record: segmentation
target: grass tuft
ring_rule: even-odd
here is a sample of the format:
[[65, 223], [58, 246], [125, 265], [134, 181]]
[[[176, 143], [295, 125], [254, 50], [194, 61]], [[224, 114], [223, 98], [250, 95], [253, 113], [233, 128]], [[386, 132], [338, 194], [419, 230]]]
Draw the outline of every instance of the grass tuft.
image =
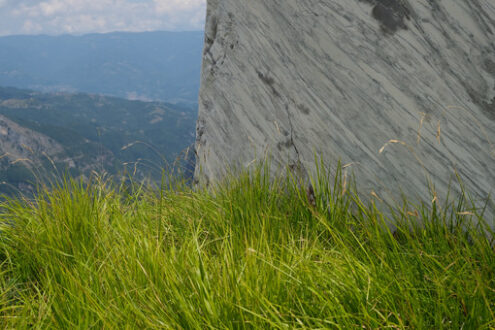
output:
[[495, 255], [491, 238], [495, 236], [482, 216], [472, 209], [465, 193], [455, 202], [439, 207], [435, 203], [415, 207], [405, 202], [385, 215], [372, 203], [363, 202], [355, 193], [339, 169], [336, 174], [322, 173], [312, 182], [315, 200], [309, 201], [306, 189], [293, 179], [269, 180], [261, 169], [233, 177], [209, 190], [191, 189], [185, 184], [171, 180], [159, 190], [125, 185], [117, 188], [110, 180], [98, 179], [86, 184], [68, 179], [53, 189], [40, 191], [35, 199], [8, 199], [0, 205], [0, 328], [351, 328], [495, 328]]

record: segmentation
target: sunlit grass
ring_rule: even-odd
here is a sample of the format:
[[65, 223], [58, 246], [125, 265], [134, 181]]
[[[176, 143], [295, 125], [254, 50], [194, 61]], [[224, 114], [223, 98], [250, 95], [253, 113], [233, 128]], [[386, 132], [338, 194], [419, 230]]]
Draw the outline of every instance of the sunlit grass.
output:
[[[167, 181], [167, 186], [160, 190], [145, 189], [131, 185], [118, 187], [106, 180], [95, 180], [89, 184], [68, 180], [57, 188], [40, 192], [34, 200], [9, 199], [1, 205], [0, 262], [0, 326], [4, 328], [228, 328], [384, 328], [489, 328], [495, 326], [495, 256], [490, 229], [462, 195], [454, 203], [437, 207], [436, 203], [420, 207], [406, 205], [389, 212], [393, 219], [377, 210], [373, 203], [363, 202], [347, 187], [344, 192], [341, 173], [321, 174], [314, 182], [315, 206], [308, 202], [306, 188], [293, 179], [269, 181], [261, 168], [252, 175], [244, 174], [229, 180], [210, 190], [192, 189], [180, 182]], [[389, 229], [389, 222], [397, 223], [397, 229]]]

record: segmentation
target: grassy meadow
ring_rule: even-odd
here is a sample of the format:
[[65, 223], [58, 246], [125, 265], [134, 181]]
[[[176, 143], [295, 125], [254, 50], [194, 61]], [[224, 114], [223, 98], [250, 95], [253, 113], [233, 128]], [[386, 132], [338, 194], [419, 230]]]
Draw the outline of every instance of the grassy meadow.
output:
[[[321, 174], [314, 184], [314, 199], [292, 179], [271, 181], [259, 171], [234, 177], [209, 190], [192, 189], [182, 182], [171, 183], [159, 190], [129, 185], [118, 186], [109, 180], [97, 179], [88, 184], [68, 180], [54, 189], [41, 190], [35, 199], [8, 199], [0, 204], [0, 328], [113, 329], [135, 329], [172, 328], [176, 329], [335, 328], [489, 329], [495, 327], [495, 253], [490, 228], [465, 195], [450, 203], [415, 206], [407, 203], [384, 214], [377, 210], [373, 202], [364, 202], [350, 189], [345, 189], [340, 172]], [[392, 230], [388, 225], [391, 221], [398, 225]]]

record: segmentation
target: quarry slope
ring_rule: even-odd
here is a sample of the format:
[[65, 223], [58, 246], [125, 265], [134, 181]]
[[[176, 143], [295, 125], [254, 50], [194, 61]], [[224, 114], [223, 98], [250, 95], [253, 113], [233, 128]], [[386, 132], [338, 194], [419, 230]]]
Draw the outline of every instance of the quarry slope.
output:
[[196, 178], [201, 182], [210, 183], [220, 179], [229, 167], [246, 167], [270, 154], [273, 174], [285, 165], [304, 178], [315, 170], [315, 155], [334, 165], [339, 158], [347, 165], [346, 170], [355, 174], [360, 191], [390, 201], [399, 199], [400, 191], [417, 198], [428, 196], [427, 178], [434, 183], [439, 199], [444, 197], [451, 178], [458, 172], [469, 189], [479, 198], [487, 197], [495, 185], [495, 4], [491, 1], [446, 0], [442, 1], [410, 0], [338, 0], [318, 1], [281, 0], [263, 1], [208, 0], [207, 19], [200, 93], [196, 148], [197, 156]]

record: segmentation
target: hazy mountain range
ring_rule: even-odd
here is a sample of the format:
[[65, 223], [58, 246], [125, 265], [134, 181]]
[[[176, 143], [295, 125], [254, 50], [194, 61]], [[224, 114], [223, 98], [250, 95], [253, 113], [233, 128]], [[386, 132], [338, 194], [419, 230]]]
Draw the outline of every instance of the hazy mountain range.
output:
[[145, 32], [141, 33], [121, 33], [95, 34], [79, 36], [12, 36], [0, 37], [0, 85], [50, 92], [56, 91], [83, 92], [110, 95], [129, 99], [148, 100], [156, 100], [195, 105], [197, 101], [201, 63], [201, 55], [203, 44], [203, 32]]

